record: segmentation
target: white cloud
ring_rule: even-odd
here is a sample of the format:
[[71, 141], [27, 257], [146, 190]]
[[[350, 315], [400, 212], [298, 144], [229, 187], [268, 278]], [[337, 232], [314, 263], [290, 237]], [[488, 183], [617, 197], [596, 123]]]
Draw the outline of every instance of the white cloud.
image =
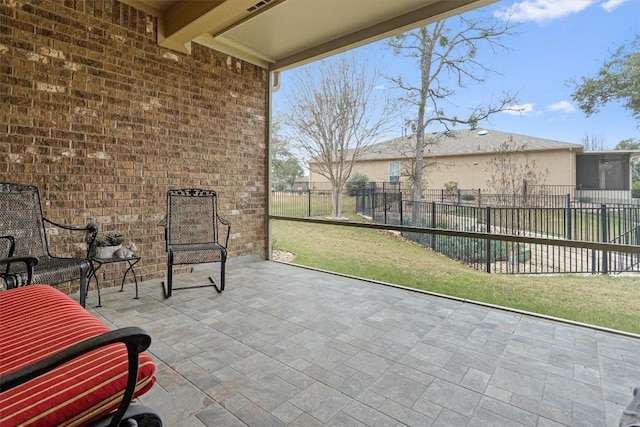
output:
[[576, 109], [569, 101], [563, 100], [561, 101], [550, 105], [546, 108], [550, 111], [565, 113], [569, 113], [575, 111]]
[[601, 6], [605, 11], [610, 12], [612, 11], [619, 6], [631, 0], [606, 0]]
[[529, 103], [525, 103], [527, 104], [517, 105], [513, 105], [509, 107], [509, 109], [502, 111], [505, 113], [512, 115], [527, 115], [533, 113], [533, 104]]
[[[511, 5], [500, 9], [495, 12], [495, 16], [500, 19], [509, 19], [520, 22], [532, 21], [541, 24], [556, 19], [563, 18], [574, 13], [579, 13], [597, 1], [595, 0], [522, 0]], [[610, 3], [621, 2], [627, 0], [606, 0]]]

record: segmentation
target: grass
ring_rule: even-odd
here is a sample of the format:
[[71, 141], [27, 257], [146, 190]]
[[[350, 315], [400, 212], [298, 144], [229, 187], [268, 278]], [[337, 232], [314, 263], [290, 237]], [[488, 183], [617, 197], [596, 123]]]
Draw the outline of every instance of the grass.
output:
[[[640, 281], [637, 277], [625, 276], [560, 275], [518, 275], [490, 274], [475, 270], [415, 244], [375, 230], [282, 221], [274, 221], [272, 228], [275, 248], [292, 252], [297, 256], [292, 263], [438, 293], [537, 313], [618, 330], [640, 334], [640, 313], [637, 302], [640, 296]], [[351, 220], [359, 220], [353, 215]]]

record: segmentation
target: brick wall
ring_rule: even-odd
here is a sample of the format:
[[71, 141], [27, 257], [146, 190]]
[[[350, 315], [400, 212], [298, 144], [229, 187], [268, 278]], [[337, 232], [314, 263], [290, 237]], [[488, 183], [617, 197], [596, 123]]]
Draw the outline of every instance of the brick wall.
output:
[[[221, 212], [233, 225], [229, 257], [242, 259], [264, 256], [265, 178], [265, 116], [268, 76], [266, 70], [194, 43], [191, 56], [161, 48], [155, 43], [157, 23], [155, 17], [113, 0], [22, 1], [18, 0], [0, 0], [0, 180], [36, 184], [41, 192], [46, 216], [57, 222], [79, 225], [95, 218], [103, 230], [120, 232], [135, 242], [143, 259], [136, 270], [141, 280], [164, 277], [166, 266], [163, 230], [155, 224], [164, 216], [166, 189], [198, 187], [219, 191]], [[119, 269], [101, 275], [101, 286], [119, 283]], [[56, 248], [64, 253], [73, 249]]]

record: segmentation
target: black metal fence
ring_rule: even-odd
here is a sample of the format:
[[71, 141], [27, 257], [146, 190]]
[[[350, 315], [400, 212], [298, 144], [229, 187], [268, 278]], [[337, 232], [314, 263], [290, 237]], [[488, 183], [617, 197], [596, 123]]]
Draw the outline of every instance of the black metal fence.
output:
[[[640, 242], [640, 205], [604, 203], [576, 199], [576, 193], [557, 194], [553, 191], [564, 191], [568, 188], [530, 188], [526, 195], [494, 195], [482, 193], [478, 190], [429, 190], [424, 193], [429, 200], [416, 203], [411, 201], [412, 195], [396, 183], [368, 183], [360, 188], [341, 191], [343, 212], [355, 212], [370, 217], [376, 224], [404, 225], [454, 231], [489, 233], [503, 237], [494, 239], [463, 237], [450, 233], [435, 234], [405, 233], [405, 237], [471, 266], [489, 272], [518, 273], [583, 273], [602, 274], [628, 272], [640, 272], [640, 260], [637, 254], [586, 248], [565, 244], [571, 241], [614, 243], [638, 246]], [[332, 212], [331, 189], [316, 187], [310, 190], [281, 192], [272, 192], [270, 215], [304, 218], [330, 216]], [[505, 235], [559, 240], [559, 245], [528, 243], [504, 238]]]
[[[413, 226], [471, 232], [478, 232], [512, 236], [523, 236], [547, 238], [562, 240], [574, 240], [640, 245], [640, 207], [632, 205], [582, 203], [573, 201], [570, 195], [528, 195], [529, 203], [517, 207], [509, 206], [481, 206], [462, 203], [421, 202], [416, 203], [403, 198], [403, 193], [361, 191], [356, 199], [357, 212], [372, 218], [375, 223]], [[490, 272], [521, 273], [591, 273], [640, 272], [639, 258], [636, 254], [617, 253], [563, 246], [530, 244], [443, 235], [406, 233], [405, 237], [476, 268]]]

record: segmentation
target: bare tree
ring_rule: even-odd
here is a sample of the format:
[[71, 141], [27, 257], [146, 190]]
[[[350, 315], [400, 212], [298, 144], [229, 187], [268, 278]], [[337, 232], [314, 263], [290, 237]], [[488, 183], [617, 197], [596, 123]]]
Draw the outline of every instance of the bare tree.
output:
[[276, 184], [275, 189], [293, 189], [296, 178], [303, 176], [304, 171], [300, 162], [290, 150], [291, 141], [287, 137], [282, 135], [282, 126], [280, 121], [275, 120], [272, 126], [271, 149], [271, 182]]
[[601, 151], [606, 149], [605, 140], [604, 138], [600, 136], [590, 135], [586, 132], [582, 140], [582, 144], [585, 151]]
[[494, 156], [489, 160], [487, 170], [490, 177], [487, 181], [487, 188], [489, 191], [499, 195], [498, 201], [503, 205], [508, 205], [515, 195], [524, 195], [524, 191], [526, 186], [544, 185], [549, 174], [549, 169], [541, 169], [537, 167], [535, 160], [531, 160], [524, 144], [519, 145], [514, 141], [512, 135], [494, 151]]
[[294, 82], [290, 98], [292, 102], [285, 114], [287, 125], [300, 149], [308, 155], [311, 168], [329, 180], [332, 188], [332, 217], [342, 217], [341, 192], [345, 183], [351, 174], [354, 163], [361, 158], [366, 149], [386, 132], [394, 117], [390, 104], [377, 96], [375, 79], [377, 72], [364, 61], [358, 61], [352, 56], [345, 55], [318, 63], [301, 70]]
[[[400, 163], [402, 181], [412, 192], [415, 187], [414, 179], [422, 179], [421, 188], [425, 188], [428, 184], [428, 172], [436, 169], [442, 164], [434, 159], [424, 159], [417, 165], [415, 154], [416, 144], [415, 134], [403, 138], [394, 144], [394, 149], [398, 154], [398, 158], [403, 160]], [[416, 167], [422, 168], [422, 173], [416, 173]], [[439, 137], [434, 135], [434, 140]]]
[[[422, 199], [422, 192], [425, 146], [438, 143], [426, 131], [429, 127], [438, 125], [448, 131], [458, 124], [467, 125], [473, 129], [481, 121], [498, 112], [511, 109], [516, 102], [516, 96], [506, 92], [486, 105], [481, 105], [471, 108], [467, 117], [462, 117], [445, 111], [445, 105], [452, 107], [449, 100], [455, 93], [455, 88], [464, 88], [468, 83], [479, 84], [483, 83], [492, 71], [476, 58], [478, 50], [484, 46], [495, 51], [499, 49], [508, 50], [500, 41], [506, 36], [512, 35], [513, 25], [508, 21], [501, 21], [494, 17], [474, 20], [459, 15], [457, 29], [453, 31], [453, 18], [432, 24], [390, 39], [389, 44], [397, 55], [415, 58], [420, 70], [420, 80], [416, 83], [406, 81], [401, 77], [391, 77], [390, 80], [405, 93], [402, 101], [415, 107], [415, 118], [408, 121], [416, 136], [412, 171], [413, 193], [413, 200], [419, 203]], [[413, 209], [413, 224], [421, 224], [419, 209]], [[453, 82], [447, 86], [447, 78]]]

